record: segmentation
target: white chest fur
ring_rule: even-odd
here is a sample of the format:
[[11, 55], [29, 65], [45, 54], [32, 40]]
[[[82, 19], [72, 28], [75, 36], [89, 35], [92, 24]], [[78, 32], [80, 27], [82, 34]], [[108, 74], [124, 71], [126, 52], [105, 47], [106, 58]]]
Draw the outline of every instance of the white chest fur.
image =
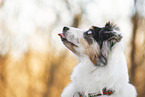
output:
[[[114, 52], [112, 52], [109, 58], [110, 58], [107, 65], [106, 66], [98, 67], [96, 66], [92, 63], [91, 62], [87, 56], [85, 56], [81, 58], [81, 62], [75, 67], [73, 72], [71, 76], [71, 79], [74, 84], [76, 87], [78, 91], [89, 93], [98, 93], [100, 92], [105, 88], [113, 90], [117, 93], [122, 87], [124, 85], [128, 84], [128, 74], [126, 62], [125, 57], [122, 51], [115, 51], [114, 49]], [[119, 48], [116, 49], [119, 50]]]

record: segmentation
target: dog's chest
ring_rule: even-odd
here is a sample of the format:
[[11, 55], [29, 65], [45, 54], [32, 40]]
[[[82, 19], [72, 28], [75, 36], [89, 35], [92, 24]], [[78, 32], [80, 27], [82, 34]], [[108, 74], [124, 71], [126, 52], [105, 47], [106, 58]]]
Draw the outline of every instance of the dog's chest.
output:
[[90, 66], [86, 67], [88, 66], [85, 67], [77, 66], [74, 70], [71, 77], [72, 80], [75, 85], [80, 91], [95, 92], [99, 92], [104, 88], [112, 88], [113, 86], [113, 82], [111, 82], [109, 74], [111, 73], [106, 72], [108, 71], [102, 68], [97, 70], [94, 69], [97, 69], [92, 66], [88, 67]]

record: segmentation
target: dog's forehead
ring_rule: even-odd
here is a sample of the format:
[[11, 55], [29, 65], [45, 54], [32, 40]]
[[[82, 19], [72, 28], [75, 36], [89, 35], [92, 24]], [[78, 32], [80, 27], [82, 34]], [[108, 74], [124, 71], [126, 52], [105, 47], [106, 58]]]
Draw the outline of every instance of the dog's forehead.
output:
[[99, 30], [103, 28], [104, 27], [94, 26], [96, 25], [92, 25], [87, 28], [83, 29], [79, 28], [69, 27], [69, 30], [73, 32], [73, 31], [78, 32], [85, 32], [89, 30], [93, 30], [97, 32], [98, 28]]
[[70, 28], [69, 26], [70, 30], [75, 31], [85, 31], [89, 29], [83, 29], [71, 27]]

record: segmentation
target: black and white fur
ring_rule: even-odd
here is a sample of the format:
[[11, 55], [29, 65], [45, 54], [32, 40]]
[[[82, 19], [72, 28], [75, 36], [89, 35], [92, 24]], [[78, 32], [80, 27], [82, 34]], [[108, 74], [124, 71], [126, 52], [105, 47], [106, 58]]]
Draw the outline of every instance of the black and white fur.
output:
[[[59, 34], [65, 46], [78, 56], [79, 60], [80, 58], [80, 63], [75, 67], [71, 76], [71, 78], [72, 82], [64, 89], [61, 95], [61, 97], [73, 97], [74, 94], [79, 92], [83, 93], [83, 97], [88, 97], [88, 93], [101, 93], [103, 89], [104, 88], [109, 89], [114, 91], [114, 92], [111, 96], [103, 95], [98, 97], [137, 97], [137, 95], [135, 87], [129, 83], [128, 71], [126, 61], [124, 54], [124, 49], [122, 41], [122, 36], [117, 27], [108, 22], [104, 27], [91, 26], [89, 29], [84, 29], [86, 30], [69, 27], [64, 27], [63, 29], [63, 33]], [[74, 97], [78, 97], [80, 96], [76, 96]]]

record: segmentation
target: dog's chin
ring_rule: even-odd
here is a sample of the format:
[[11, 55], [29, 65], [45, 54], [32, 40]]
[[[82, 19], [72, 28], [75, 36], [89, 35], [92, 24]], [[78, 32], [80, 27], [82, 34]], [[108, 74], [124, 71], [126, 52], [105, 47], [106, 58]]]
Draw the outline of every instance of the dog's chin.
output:
[[59, 34], [58, 34], [61, 38], [61, 39], [65, 46], [69, 49], [74, 53], [77, 53], [75, 49], [77, 47], [79, 47], [77, 45], [67, 40], [67, 38], [61, 33]]

